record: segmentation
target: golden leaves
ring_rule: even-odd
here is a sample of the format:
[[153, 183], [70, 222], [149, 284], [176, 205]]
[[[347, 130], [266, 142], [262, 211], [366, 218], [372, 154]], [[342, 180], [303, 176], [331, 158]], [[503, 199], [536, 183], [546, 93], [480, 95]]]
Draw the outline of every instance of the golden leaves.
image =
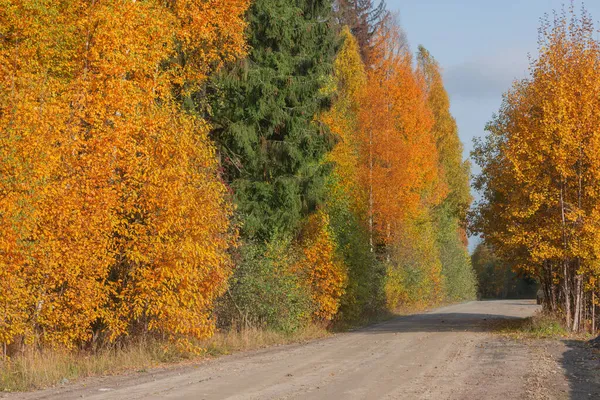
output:
[[499, 115], [489, 126], [490, 135], [485, 147], [480, 145], [479, 156], [483, 171], [479, 180], [486, 191], [486, 201], [480, 205], [479, 228], [496, 251], [524, 271], [538, 275], [548, 290], [559, 281], [564, 285], [562, 301], [566, 311], [567, 325], [578, 326], [582, 314], [577, 310], [570, 314], [570, 299], [579, 307], [581, 303], [581, 279], [596, 274], [593, 265], [597, 264], [599, 231], [598, 164], [600, 125], [600, 45], [596, 39], [591, 19], [584, 10], [580, 17], [571, 9], [552, 20], [543, 20], [540, 32], [540, 54], [531, 64], [531, 78], [516, 83], [506, 95]]
[[[0, 226], [5, 234], [0, 240], [0, 262], [2, 278], [0, 294], [0, 340], [9, 343], [21, 336], [68, 347], [91, 340], [93, 329], [112, 340], [140, 329], [155, 330], [177, 338], [206, 336], [212, 332], [211, 308], [214, 298], [222, 291], [231, 269], [227, 251], [235, 237], [229, 222], [231, 211], [225, 188], [218, 175], [215, 153], [204, 122], [182, 112], [172, 89], [174, 84], [201, 79], [223, 62], [244, 53], [245, 0], [209, 2], [185, 1], [171, 3], [118, 1], [43, 3], [25, 0], [1, 3], [0, 86]], [[175, 53], [189, 58], [185, 68], [176, 63]]]
[[324, 212], [320, 211], [309, 217], [303, 230], [303, 235], [302, 247], [303, 257], [297, 269], [306, 275], [307, 284], [310, 288], [315, 309], [313, 313], [314, 319], [318, 321], [329, 321], [333, 319], [339, 307], [341, 298], [344, 293], [347, 280], [347, 273], [342, 263], [336, 256], [336, 245], [329, 226], [329, 218]]
[[361, 183], [368, 190], [372, 203], [370, 213], [374, 221], [374, 229], [382, 241], [390, 243], [403, 222], [418, 215], [423, 204], [437, 204], [444, 195], [438, 184], [437, 153], [434, 137], [431, 133], [433, 123], [432, 114], [427, 103], [427, 96], [423, 77], [413, 70], [412, 58], [408, 52], [396, 49], [398, 33], [393, 26], [380, 33], [377, 63], [374, 68], [370, 69], [367, 78], [367, 84], [362, 94], [359, 114], [361, 157]]

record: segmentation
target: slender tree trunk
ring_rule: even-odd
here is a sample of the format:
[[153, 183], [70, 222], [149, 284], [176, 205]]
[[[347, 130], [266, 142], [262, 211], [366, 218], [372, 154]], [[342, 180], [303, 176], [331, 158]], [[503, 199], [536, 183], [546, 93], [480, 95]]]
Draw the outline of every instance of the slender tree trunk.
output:
[[592, 334], [595, 334], [596, 332], [595, 310], [596, 307], [595, 302], [595, 289], [592, 293], [592, 298], [591, 313], [592, 325], [591, 323]]
[[374, 223], [373, 219], [374, 215], [373, 183], [373, 136], [372, 129], [369, 129], [369, 238], [370, 250], [372, 254], [374, 251], [374, 242], [373, 238], [374, 234], [373, 232], [374, 228]]
[[544, 293], [543, 305], [544, 309], [548, 310], [552, 310], [552, 296], [551, 292], [552, 288], [551, 271], [551, 262], [547, 261], [544, 261], [542, 267], [542, 273], [540, 279], [542, 284], [542, 288]]
[[582, 290], [582, 299], [581, 314], [581, 318], [580, 329], [586, 329], [586, 327], [585, 322], [588, 321], [589, 317], [589, 306], [588, 295], [586, 291]]
[[567, 257], [567, 247], [566, 224], [565, 212], [564, 197], [564, 181], [561, 179], [560, 196], [561, 218], [563, 249], [564, 253], [562, 262], [563, 266], [564, 282], [564, 296], [565, 316], [567, 329], [570, 330], [572, 326], [571, 303], [571, 292], [569, 274], [569, 263]]
[[579, 331], [581, 327], [582, 313], [582, 276], [578, 274], [575, 278], [575, 306], [572, 331], [576, 332]]
[[549, 261], [549, 277], [548, 277], [550, 289], [551, 303], [551, 311], [556, 313], [557, 309], [557, 288], [555, 284], [554, 283], [554, 274], [553, 263]]
[[570, 330], [572, 326], [571, 321], [571, 304], [570, 299], [571, 295], [570, 290], [568, 262], [565, 259], [563, 262], [564, 284], [563, 288], [564, 296], [564, 301], [566, 324], [568, 330]]

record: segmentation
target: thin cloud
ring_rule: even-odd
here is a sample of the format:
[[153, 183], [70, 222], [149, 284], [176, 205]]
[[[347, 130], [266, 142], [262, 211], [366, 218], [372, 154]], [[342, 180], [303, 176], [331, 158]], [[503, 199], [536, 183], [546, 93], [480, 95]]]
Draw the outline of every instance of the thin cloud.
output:
[[497, 56], [472, 60], [447, 68], [444, 74], [445, 83], [449, 94], [453, 97], [470, 98], [474, 99], [489, 98], [498, 98], [509, 89], [512, 83], [516, 79], [521, 79], [527, 76], [528, 60], [525, 52], [518, 54], [516, 51], [511, 54], [505, 54], [501, 57]]

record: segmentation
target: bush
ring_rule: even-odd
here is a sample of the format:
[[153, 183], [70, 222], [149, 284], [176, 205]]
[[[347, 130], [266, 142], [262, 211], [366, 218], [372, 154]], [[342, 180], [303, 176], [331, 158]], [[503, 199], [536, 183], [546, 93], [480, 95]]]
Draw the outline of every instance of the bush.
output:
[[337, 246], [332, 233], [328, 216], [323, 211], [318, 211], [307, 219], [302, 230], [300, 246], [302, 252], [302, 256], [297, 265], [297, 271], [310, 286], [313, 305], [313, 318], [316, 322], [327, 323], [332, 320], [338, 311], [341, 297], [344, 293], [347, 282], [347, 272], [345, 267], [337, 253]]
[[332, 177], [329, 187], [329, 195], [326, 208], [333, 237], [336, 243], [337, 254], [344, 264], [348, 276], [346, 289], [340, 300], [340, 305], [336, 319], [337, 323], [343, 325], [349, 324], [354, 325], [368, 321], [380, 314], [385, 308], [385, 295], [384, 291], [385, 271], [385, 266], [377, 260], [375, 253], [371, 252], [368, 233], [365, 222], [359, 219], [357, 210], [353, 210], [352, 199], [337, 182], [336, 177]]
[[476, 298], [477, 292], [477, 281], [474, 269], [471, 264], [471, 259], [465, 246], [461, 241], [459, 235], [459, 222], [457, 218], [452, 215], [448, 207], [442, 207], [436, 215], [437, 241], [442, 269], [446, 299], [450, 301], [470, 300]]
[[229, 283], [229, 288], [227, 292], [221, 299], [217, 312], [220, 326], [235, 327], [261, 327], [289, 332], [294, 331], [309, 322], [313, 310], [310, 289], [305, 281], [296, 273], [294, 267], [300, 256], [298, 250], [293, 247], [290, 239], [275, 239], [267, 244], [247, 243], [240, 248], [240, 256], [237, 267]]
[[385, 287], [387, 305], [391, 311], [401, 306], [415, 306], [419, 308], [438, 303], [443, 298], [444, 290], [441, 272], [442, 267], [439, 259], [432, 222], [424, 218], [407, 223], [406, 228], [399, 236], [397, 241], [391, 249], [387, 266], [387, 277]]

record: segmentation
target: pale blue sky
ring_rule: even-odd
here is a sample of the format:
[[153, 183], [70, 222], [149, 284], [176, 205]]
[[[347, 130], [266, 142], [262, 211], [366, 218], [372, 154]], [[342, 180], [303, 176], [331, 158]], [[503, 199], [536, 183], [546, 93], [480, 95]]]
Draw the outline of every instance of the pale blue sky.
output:
[[[552, 0], [387, 0], [388, 9], [399, 14], [399, 19], [414, 52], [420, 43], [429, 50], [442, 66], [446, 85], [451, 99], [451, 110], [457, 121], [461, 138], [465, 148], [464, 157], [468, 158], [473, 138], [483, 136], [485, 125], [499, 108], [502, 94], [508, 89], [514, 79], [524, 78], [528, 72], [528, 52], [535, 56], [537, 52], [537, 33], [540, 17], [555, 10], [560, 10], [563, 3], [568, 5], [570, 1]], [[600, 28], [600, 0], [588, 0], [583, 2], [596, 24], [596, 28]], [[575, 1], [576, 10], [580, 9], [582, 1]], [[472, 169], [477, 173], [477, 166]]]

